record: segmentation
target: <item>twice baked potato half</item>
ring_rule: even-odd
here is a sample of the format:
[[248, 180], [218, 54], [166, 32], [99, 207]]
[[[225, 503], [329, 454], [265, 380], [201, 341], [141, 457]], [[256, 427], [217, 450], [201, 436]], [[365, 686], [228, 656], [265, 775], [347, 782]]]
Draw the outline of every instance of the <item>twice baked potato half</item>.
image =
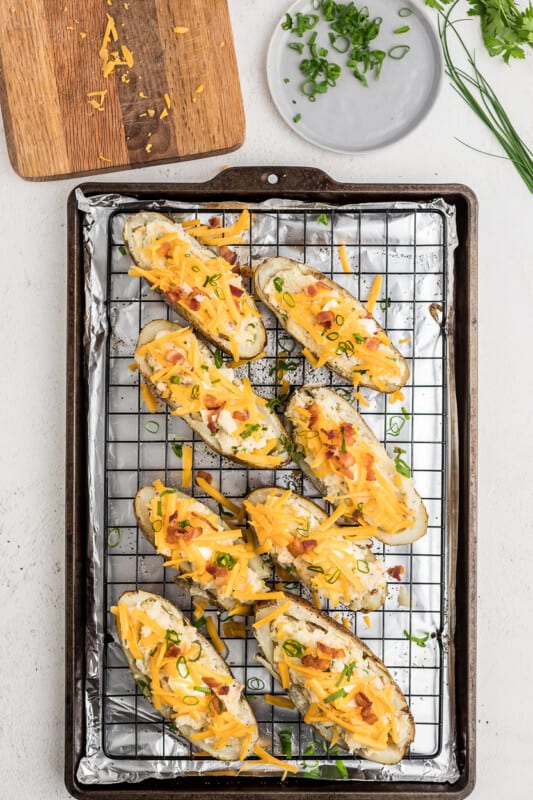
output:
[[381, 660], [356, 636], [302, 599], [287, 594], [284, 599], [263, 602], [256, 606], [253, 630], [261, 651], [258, 659], [280, 683], [304, 718], [329, 743], [336, 742], [352, 754], [383, 764], [394, 764], [402, 759], [414, 737], [414, 722], [404, 696]]
[[295, 573], [297, 578], [333, 606], [343, 604], [353, 610], [373, 611], [381, 608], [386, 598], [387, 586], [384, 562], [372, 552], [369, 536], [375, 535], [375, 528], [371, 526], [340, 527], [335, 524], [342, 511], [337, 510], [330, 518], [318, 505], [291, 491], [276, 487], [264, 487], [252, 491], [243, 502], [258, 543], [257, 554], [268, 553], [278, 565]]
[[304, 386], [293, 395], [286, 409], [285, 418], [292, 431], [292, 436], [296, 444], [295, 457], [301, 468], [326, 499], [342, 509], [343, 513], [374, 528], [376, 538], [389, 545], [402, 545], [415, 541], [426, 533], [428, 520], [427, 512], [411, 478], [406, 475], [406, 465], [392, 459], [352, 405], [331, 388], [318, 386]]
[[268, 401], [255, 394], [247, 378], [240, 381], [231, 369], [223, 365], [221, 358], [218, 367], [210, 349], [198, 340], [191, 330], [165, 320], [154, 320], [145, 325], [139, 335], [135, 353], [135, 359], [141, 375], [153, 394], [167, 404], [172, 414], [183, 418], [190, 426], [215, 452], [248, 467], [269, 468], [280, 466], [289, 460], [286, 433], [279, 418], [268, 406]]
[[236, 360], [255, 358], [262, 352], [266, 342], [266, 333], [260, 314], [252, 297], [245, 288], [241, 277], [227, 259], [202, 245], [177, 222], [164, 214], [144, 211], [128, 217], [124, 226], [123, 237], [135, 265], [128, 273], [133, 276], [144, 277], [150, 284], [152, 289], [162, 295], [170, 306], [205, 337]]
[[214, 648], [173, 604], [161, 596], [143, 591], [130, 591], [121, 595], [116, 606], [112, 607], [118, 639], [134, 678], [147, 698], [161, 715], [172, 723], [177, 733], [187, 739], [194, 746], [223, 761], [243, 760], [253, 752], [253, 746], [258, 737], [257, 723], [251, 709], [243, 695], [244, 686], [236, 680], [223, 660]]
[[303, 353], [314, 367], [326, 366], [356, 386], [365, 386], [383, 392], [395, 392], [405, 385], [409, 376], [409, 369], [406, 361], [365, 306], [345, 289], [318, 270], [304, 263], [282, 257], [268, 258], [257, 266], [254, 273], [254, 284], [257, 295], [274, 313], [283, 327], [304, 347]]
[[177, 570], [176, 583], [185, 583], [191, 594], [213, 602], [229, 611], [240, 605], [267, 599], [270, 593], [263, 580], [269, 576], [270, 571], [243, 536], [243, 530], [232, 528], [205, 504], [156, 480], [153, 485], [140, 488], [134, 499], [134, 512], [143, 535], [165, 559], [165, 565]]

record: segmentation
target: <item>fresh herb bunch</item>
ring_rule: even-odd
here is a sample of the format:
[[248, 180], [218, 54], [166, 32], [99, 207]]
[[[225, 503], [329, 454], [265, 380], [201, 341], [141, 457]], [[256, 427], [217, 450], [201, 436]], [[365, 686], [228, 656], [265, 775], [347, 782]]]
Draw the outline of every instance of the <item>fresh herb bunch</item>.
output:
[[[443, 52], [446, 72], [454, 89], [496, 137], [507, 157], [513, 164], [529, 190], [533, 193], [533, 152], [525, 143], [515, 128], [495, 92], [477, 66], [474, 56], [470, 53], [451, 16], [459, 0], [455, 0], [446, 14], [442, 13], [439, 19], [439, 31]], [[467, 68], [463, 69], [457, 65], [456, 58], [451, 56], [449, 39], [450, 33], [454, 34], [466, 58]]]
[[[525, 55], [524, 44], [533, 47], [533, 6], [531, 2], [522, 12], [513, 0], [468, 0], [470, 7], [467, 15], [480, 17], [481, 30], [484, 43], [487, 50], [491, 56], [501, 56], [507, 64], [511, 58], [523, 59]], [[455, 0], [425, 0], [426, 5], [443, 12], [445, 7], [451, 4]]]

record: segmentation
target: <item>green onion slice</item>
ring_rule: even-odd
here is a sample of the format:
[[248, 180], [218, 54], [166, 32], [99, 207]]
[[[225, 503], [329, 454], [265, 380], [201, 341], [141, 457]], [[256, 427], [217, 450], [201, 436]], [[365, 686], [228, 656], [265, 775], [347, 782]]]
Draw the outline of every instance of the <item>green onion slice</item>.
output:
[[190, 673], [190, 671], [185, 658], [183, 655], [180, 655], [176, 662], [176, 668], [180, 677], [184, 679], [188, 677]]
[[328, 704], [333, 702], [338, 699], [346, 696], [348, 694], [347, 693], [342, 687], [325, 698], [323, 702]]
[[405, 57], [405, 55], [411, 50], [410, 46], [406, 45], [398, 45], [388, 50], [388, 56], [395, 60], [400, 60]]
[[300, 643], [292, 639], [288, 639], [283, 643], [282, 647], [285, 653], [291, 657], [296, 657], [300, 658], [303, 653], [304, 648]]
[[291, 293], [287, 292], [283, 292], [282, 298], [286, 305], [292, 308], [294, 308], [296, 304], [296, 303]]
[[198, 704], [199, 702], [199, 698], [193, 695], [185, 695], [182, 699], [184, 704], [189, 706], [193, 706]]
[[144, 426], [147, 432], [154, 434], [158, 433], [160, 426], [158, 422], [154, 420], [147, 420]]
[[394, 34], [402, 34], [407, 32], [411, 29], [409, 25], [405, 25], [398, 28], [393, 31]]
[[367, 561], [363, 559], [358, 559], [357, 562], [357, 567], [360, 572], [365, 574], [369, 572], [369, 565]]
[[178, 458], [182, 458], [183, 454], [183, 443], [180, 442], [176, 442], [171, 445], [171, 448], [174, 453]]
[[190, 650], [192, 651], [195, 646], [197, 647], [197, 652], [194, 652], [192, 656], [189, 653], [188, 659], [190, 662], [194, 662], [198, 661], [202, 653], [202, 646], [200, 642], [196, 641], [192, 643]]
[[278, 735], [282, 752], [284, 756], [288, 758], [292, 757], [292, 733], [291, 729], [282, 729], [278, 731]]
[[107, 543], [109, 548], [113, 548], [117, 547], [120, 543], [121, 539], [121, 532], [119, 528], [116, 527], [109, 530], [108, 534]]
[[165, 633], [165, 641], [168, 643], [176, 644], [176, 645], [180, 643], [181, 639], [181, 635], [173, 629], [167, 629]]
[[254, 691], [262, 691], [265, 687], [265, 683], [261, 678], [253, 676], [247, 679], [246, 685], [247, 689]]
[[274, 278], [273, 282], [274, 288], [275, 286], [276, 291], [280, 292], [282, 291], [284, 280], [280, 277], [278, 276]]
[[210, 694], [212, 690], [205, 686], [193, 686], [193, 689], [198, 692], [199, 692], [206, 694]]
[[408, 7], [404, 7], [399, 10], [398, 15], [401, 17], [407, 17], [411, 15], [412, 14], [412, 10]]

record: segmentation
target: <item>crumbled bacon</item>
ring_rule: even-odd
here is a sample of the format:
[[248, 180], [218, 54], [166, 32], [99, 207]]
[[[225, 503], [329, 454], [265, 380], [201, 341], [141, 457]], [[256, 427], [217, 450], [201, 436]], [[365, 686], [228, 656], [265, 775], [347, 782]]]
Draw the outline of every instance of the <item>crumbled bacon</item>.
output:
[[159, 252], [164, 256], [168, 255], [169, 249], [170, 251], [170, 246], [171, 246], [169, 241], [163, 241], [159, 246]]
[[250, 266], [246, 265], [235, 264], [231, 271], [236, 274], [245, 277], [252, 277], [253, 273], [253, 269]]
[[225, 245], [221, 245], [218, 250], [220, 256], [226, 260], [229, 264], [234, 265], [237, 261], [237, 253]]
[[169, 657], [176, 657], [180, 655], [181, 655], [181, 649], [173, 643], [168, 643], [166, 648], [166, 652], [165, 655]]
[[324, 658], [310, 654], [307, 654], [302, 657], [301, 661], [303, 666], [321, 671], [324, 671], [328, 669], [330, 664], [330, 659]]
[[215, 678], [208, 676], [203, 676], [202, 678], [202, 682], [207, 686], [212, 689], [217, 689], [221, 684]]
[[182, 540], [186, 541], [190, 541], [201, 536], [202, 532], [201, 526], [187, 526], [181, 527], [172, 523], [170, 523], [167, 528], [165, 538], [168, 544], [173, 544], [178, 543]]
[[378, 721], [378, 717], [372, 709], [372, 701], [361, 691], [355, 695], [356, 704], [361, 708], [361, 715], [363, 719], [367, 724], [371, 725]]
[[186, 301], [186, 304], [190, 310], [195, 311], [199, 309], [201, 304], [200, 303], [199, 299], [195, 296], [189, 296]]
[[356, 704], [362, 708], [370, 708], [372, 705], [372, 701], [362, 691], [356, 692], [355, 698]]
[[316, 403], [312, 403], [311, 405], [307, 407], [310, 413], [309, 426], [311, 429], [315, 426], [319, 416], [319, 411], [318, 407]]
[[216, 410], [209, 412], [207, 419], [207, 426], [209, 431], [213, 434], [217, 433], [218, 428], [216, 420], [218, 415]]
[[228, 579], [229, 575], [229, 571], [226, 567], [222, 567], [214, 563], [206, 564], [206, 572], [213, 576], [215, 583], [218, 585], [224, 584]]
[[222, 227], [222, 221], [221, 217], [217, 216], [215, 216], [209, 219], [209, 226], [213, 228], [218, 228]]
[[302, 289], [307, 296], [312, 297], [317, 296], [318, 292], [324, 289], [329, 289], [329, 287], [324, 281], [318, 280], [311, 284], [310, 284]]
[[183, 291], [180, 287], [176, 287], [175, 289], [167, 291], [164, 296], [168, 303], [172, 304], [179, 301], [183, 295]]
[[181, 363], [185, 360], [185, 356], [181, 351], [174, 349], [168, 349], [165, 354], [165, 359], [168, 363], [173, 364]]
[[345, 657], [345, 650], [342, 648], [337, 648], [331, 647], [318, 641], [317, 646], [319, 650], [333, 658], [341, 658]]
[[307, 552], [315, 548], [317, 544], [317, 540], [311, 539], [304, 539], [302, 542], [303, 552]]
[[297, 537], [293, 537], [287, 548], [293, 557], [297, 557], [303, 553], [304, 551], [301, 540]]
[[366, 470], [366, 480], [371, 481], [376, 481], [376, 474], [374, 468], [374, 457], [371, 453], [366, 453], [364, 457], [363, 463]]
[[372, 319], [372, 313], [370, 312], [366, 312], [365, 317], [365, 318], [370, 319]]
[[355, 457], [352, 453], [348, 452], [344, 453], [339, 453], [337, 458], [339, 463], [342, 467], [347, 468], [351, 467], [355, 462]]
[[366, 341], [366, 348], [370, 351], [376, 351], [378, 348], [380, 343], [378, 338], [373, 337], [369, 337]]
[[350, 445], [354, 444], [355, 440], [355, 431], [354, 426], [350, 423], [344, 423], [342, 427], [345, 443], [346, 445]]
[[335, 316], [334, 311], [328, 310], [326, 311], [321, 311], [317, 314], [316, 319], [318, 324], [328, 329], [331, 328], [332, 324], [335, 320]]
[[341, 467], [340, 466], [339, 472], [344, 476], [350, 480], [354, 480], [354, 475], [353, 471], [347, 468]]
[[229, 284], [230, 292], [234, 297], [239, 298], [244, 294], [244, 290], [232, 284]]
[[398, 581], [400, 581], [402, 577], [405, 572], [405, 567], [402, 565], [396, 565], [387, 569], [387, 573], [393, 578]]
[[210, 394], [206, 394], [204, 398], [204, 402], [206, 409], [210, 410], [222, 408], [225, 404], [225, 401], [221, 401], [215, 396]]
[[249, 418], [249, 414], [248, 410], [244, 409], [245, 410], [237, 410], [232, 413], [233, 418], [239, 421], [245, 421]]
[[223, 696], [228, 694], [229, 692], [229, 685], [225, 684], [227, 685], [223, 685], [218, 689], [217, 694]]

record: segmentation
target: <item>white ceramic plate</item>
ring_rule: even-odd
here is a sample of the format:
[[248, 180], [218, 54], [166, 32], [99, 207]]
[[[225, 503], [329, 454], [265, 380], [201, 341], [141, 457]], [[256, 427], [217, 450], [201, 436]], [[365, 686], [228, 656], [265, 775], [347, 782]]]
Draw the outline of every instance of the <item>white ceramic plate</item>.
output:
[[[313, 7], [311, 0], [298, 0], [287, 10], [294, 20], [297, 12], [318, 14], [320, 18], [316, 26], [300, 38], [281, 28], [285, 15], [279, 20], [271, 40], [267, 58], [267, 77], [272, 98], [281, 115], [290, 127], [304, 139], [325, 149], [350, 154], [376, 149], [397, 141], [412, 131], [430, 110], [437, 96], [443, 72], [440, 42], [422, 8], [410, 0], [355, 0], [356, 7], [368, 6], [372, 18], [383, 17], [383, 24], [373, 47], [387, 51], [397, 45], [409, 45], [410, 50], [400, 61], [385, 57], [379, 80], [368, 74], [368, 89], [361, 85], [346, 65], [348, 54], [340, 54], [332, 48], [328, 37], [329, 25]], [[298, 65], [309, 51], [306, 43], [315, 29], [319, 33], [315, 44], [328, 49], [328, 60], [341, 65], [342, 72], [337, 85], [311, 103], [299, 88], [306, 79]], [[306, 44], [302, 55], [287, 46], [294, 41]], [[394, 30], [408, 24], [411, 30], [403, 34], [394, 34]], [[413, 11], [409, 16], [401, 17], [398, 13], [404, 7]], [[293, 122], [298, 113], [302, 118]]]

